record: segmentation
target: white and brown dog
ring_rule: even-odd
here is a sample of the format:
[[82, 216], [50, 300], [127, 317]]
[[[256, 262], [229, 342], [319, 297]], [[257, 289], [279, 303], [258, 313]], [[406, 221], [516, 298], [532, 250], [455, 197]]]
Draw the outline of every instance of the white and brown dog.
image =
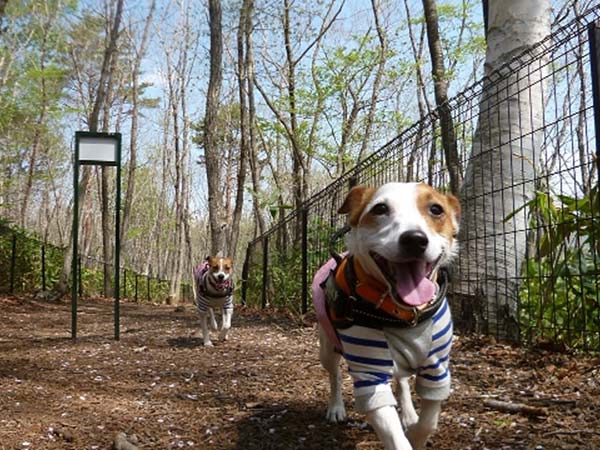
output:
[[[343, 259], [331, 260], [317, 272], [312, 287], [319, 325], [321, 363], [329, 373], [331, 393], [326, 418], [334, 423], [346, 418], [341, 389], [342, 380], [339, 364], [342, 354], [346, 360], [354, 385], [355, 409], [364, 413], [387, 450], [421, 449], [436, 428], [442, 403], [450, 394], [449, 354], [452, 341], [452, 321], [446, 297], [447, 275], [442, 268], [448, 265], [457, 252], [456, 236], [458, 231], [460, 204], [454, 196], [444, 194], [423, 183], [388, 183], [377, 189], [360, 186], [352, 188], [338, 212], [349, 215], [350, 230], [346, 238], [348, 251]], [[416, 374], [416, 391], [421, 399], [421, 412], [418, 416], [413, 405], [408, 381], [411, 374]], [[399, 381], [400, 417], [395, 407], [397, 403], [389, 382], [395, 376]]]
[[200, 311], [204, 346], [212, 346], [209, 333], [208, 322], [210, 315], [210, 328], [214, 331], [219, 330], [214, 315], [214, 309], [220, 308], [222, 312], [222, 323], [219, 336], [221, 340], [226, 340], [231, 325], [231, 321], [233, 313], [233, 294], [234, 286], [232, 277], [233, 271], [232, 259], [223, 257], [219, 254], [216, 256], [209, 256], [199, 265], [193, 271], [193, 281], [194, 296], [199, 313]]

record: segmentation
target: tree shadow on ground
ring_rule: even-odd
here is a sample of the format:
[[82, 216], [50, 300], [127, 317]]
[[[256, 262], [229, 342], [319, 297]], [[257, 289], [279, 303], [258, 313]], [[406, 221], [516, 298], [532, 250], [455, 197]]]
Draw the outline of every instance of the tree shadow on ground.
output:
[[350, 423], [330, 424], [324, 419], [325, 412], [323, 403], [310, 402], [264, 406], [258, 405], [252, 409], [252, 414], [241, 419], [237, 424], [238, 439], [234, 450], [296, 450], [356, 449], [357, 439], [353, 435], [359, 424]]
[[203, 341], [201, 337], [185, 336], [180, 337], [172, 338], [167, 339], [167, 342], [170, 347], [181, 348], [192, 348], [203, 347]]

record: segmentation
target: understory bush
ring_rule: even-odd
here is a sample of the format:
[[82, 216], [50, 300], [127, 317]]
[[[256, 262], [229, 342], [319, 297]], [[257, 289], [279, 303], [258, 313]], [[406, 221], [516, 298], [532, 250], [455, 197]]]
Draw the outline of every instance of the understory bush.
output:
[[523, 266], [523, 281], [520, 291], [520, 324], [525, 337], [531, 341], [550, 340], [573, 348], [600, 349], [600, 316], [599, 285], [600, 224], [598, 191], [597, 187], [582, 197], [552, 195], [547, 192], [538, 192], [528, 204], [531, 219], [530, 224], [531, 228], [528, 257]]

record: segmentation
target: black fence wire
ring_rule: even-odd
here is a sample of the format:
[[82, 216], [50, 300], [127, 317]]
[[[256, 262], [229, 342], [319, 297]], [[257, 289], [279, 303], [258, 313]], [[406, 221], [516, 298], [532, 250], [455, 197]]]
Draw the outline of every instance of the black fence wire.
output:
[[[600, 249], [600, 200], [598, 190], [600, 135], [600, 24], [600, 7], [596, 7], [551, 33], [546, 39], [450, 100], [447, 105], [451, 112], [459, 160], [453, 168], [459, 175], [461, 186], [459, 193], [463, 211], [459, 238], [461, 251], [452, 269], [453, 282], [449, 294], [458, 331], [479, 332], [531, 345], [547, 341], [566, 348], [600, 351], [600, 314], [598, 256]], [[441, 142], [439, 113], [436, 109], [305, 202], [302, 208], [293, 212], [248, 245], [243, 274], [242, 299], [248, 305], [281, 307], [302, 314], [312, 308], [309, 289], [313, 274], [328, 258], [331, 235], [344, 226], [344, 217], [336, 213], [352, 184], [377, 186], [390, 181], [423, 181], [445, 191], [449, 189], [449, 172]], [[338, 242], [337, 251], [343, 250], [343, 242]]]
[[[0, 224], [0, 285], [0, 293], [9, 294], [44, 292], [52, 288], [59, 278], [62, 271], [65, 249], [51, 244], [18, 230]], [[164, 303], [169, 296], [170, 281], [150, 274], [141, 274], [129, 268], [122, 267], [120, 277], [120, 295], [122, 299], [138, 302]], [[113, 264], [85, 255], [79, 255], [78, 291], [80, 296], [111, 296], [111, 292], [105, 292], [104, 267], [108, 266], [111, 277], [114, 273]], [[180, 301], [191, 302], [193, 298], [192, 286], [184, 282], [181, 286]], [[114, 286], [111, 278], [110, 287]]]

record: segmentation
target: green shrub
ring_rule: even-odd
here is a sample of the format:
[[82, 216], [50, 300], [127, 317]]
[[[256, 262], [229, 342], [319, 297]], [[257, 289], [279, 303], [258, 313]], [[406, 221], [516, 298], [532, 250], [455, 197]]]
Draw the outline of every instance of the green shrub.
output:
[[599, 292], [600, 282], [598, 270], [600, 247], [600, 226], [598, 188], [594, 189], [582, 199], [564, 195], [555, 196], [539, 191], [528, 205], [531, 217], [531, 230], [540, 230], [531, 236], [534, 250], [523, 266], [523, 282], [520, 291], [520, 320], [523, 332], [530, 340], [550, 340], [575, 348], [600, 348], [600, 311]]

